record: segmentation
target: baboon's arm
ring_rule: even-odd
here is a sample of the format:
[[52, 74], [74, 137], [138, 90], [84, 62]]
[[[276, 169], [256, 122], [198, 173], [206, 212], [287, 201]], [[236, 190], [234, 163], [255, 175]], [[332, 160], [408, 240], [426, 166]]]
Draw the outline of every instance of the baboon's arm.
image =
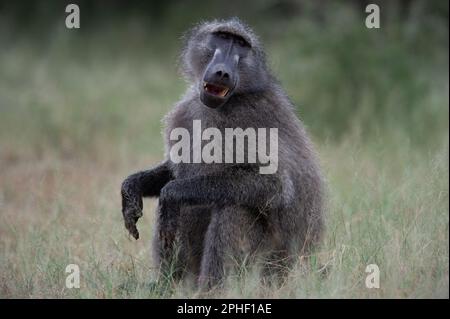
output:
[[173, 178], [171, 171], [169, 167], [168, 162], [164, 162], [148, 170], [138, 172], [127, 177], [122, 184], [122, 194], [137, 193], [143, 197], [155, 197], [159, 196], [161, 189]]
[[264, 175], [243, 169], [231, 169], [226, 174], [216, 175], [197, 176], [192, 178], [184, 179], [176, 179], [170, 182], [161, 190], [160, 200], [161, 206], [172, 205], [202, 205], [215, 204], [221, 206], [237, 205], [261, 209], [268, 207], [274, 207], [280, 204], [281, 194], [281, 183], [277, 174], [269, 175]]
[[125, 226], [135, 239], [139, 239], [139, 233], [136, 227], [136, 222], [142, 215], [142, 211], [143, 207], [142, 198], [145, 197], [159, 196], [162, 188], [173, 178], [167, 161], [151, 169], [133, 174], [126, 178], [122, 184], [121, 192], [122, 196], [122, 210]]

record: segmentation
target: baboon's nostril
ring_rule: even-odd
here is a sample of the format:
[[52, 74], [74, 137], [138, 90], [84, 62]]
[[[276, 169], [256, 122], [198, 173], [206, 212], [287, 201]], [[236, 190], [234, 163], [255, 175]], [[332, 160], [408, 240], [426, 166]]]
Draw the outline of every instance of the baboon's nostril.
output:
[[219, 69], [218, 67], [214, 73], [214, 77], [219, 80], [229, 80], [230, 78], [230, 74], [224, 67], [220, 67]]

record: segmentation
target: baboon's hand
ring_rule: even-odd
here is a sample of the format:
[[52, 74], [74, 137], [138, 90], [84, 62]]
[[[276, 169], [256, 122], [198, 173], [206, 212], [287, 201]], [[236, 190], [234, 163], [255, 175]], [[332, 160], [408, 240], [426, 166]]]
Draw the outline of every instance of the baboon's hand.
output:
[[139, 233], [137, 229], [136, 224], [139, 218], [142, 217], [142, 209], [143, 207], [142, 196], [136, 193], [131, 193], [126, 189], [122, 187], [122, 210], [125, 226], [129, 232], [135, 239], [139, 239]]

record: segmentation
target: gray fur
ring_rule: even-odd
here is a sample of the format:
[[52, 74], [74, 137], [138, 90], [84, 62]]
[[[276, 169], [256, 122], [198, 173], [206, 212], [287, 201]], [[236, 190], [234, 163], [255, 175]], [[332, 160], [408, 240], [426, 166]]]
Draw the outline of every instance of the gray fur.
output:
[[[159, 196], [157, 227], [154, 239], [154, 251], [158, 266], [167, 267], [166, 262], [176, 259], [181, 275], [188, 274], [195, 276], [202, 287], [211, 287], [222, 282], [231, 267], [232, 261], [243, 256], [264, 256], [273, 268], [289, 266], [301, 255], [308, 255], [320, 241], [323, 230], [323, 183], [315, 153], [310, 140], [287, 95], [268, 70], [263, 49], [257, 37], [250, 28], [237, 19], [215, 21], [199, 24], [186, 36], [186, 44], [181, 57], [183, 73], [191, 85], [183, 97], [165, 117], [165, 130], [166, 160], [155, 169], [132, 175], [124, 181], [122, 189], [123, 199], [123, 212], [126, 225], [134, 237], [138, 236], [135, 224], [141, 214], [142, 206], [138, 200], [143, 196]], [[215, 127], [224, 132], [225, 127], [258, 128], [278, 128], [279, 142], [279, 158], [278, 171], [271, 175], [260, 175], [253, 164], [173, 164], [169, 158], [169, 149], [175, 142], [169, 140], [170, 131], [177, 127], [184, 127], [192, 133], [192, 122], [198, 119], [202, 120], [202, 128]], [[199, 99], [199, 80], [212, 54], [204, 44], [205, 35], [218, 30], [231, 32], [245, 38], [252, 46], [251, 53], [239, 63], [239, 83], [234, 93], [226, 103], [218, 109], [212, 109], [204, 106]], [[173, 250], [176, 244], [178, 249], [176, 254]]]

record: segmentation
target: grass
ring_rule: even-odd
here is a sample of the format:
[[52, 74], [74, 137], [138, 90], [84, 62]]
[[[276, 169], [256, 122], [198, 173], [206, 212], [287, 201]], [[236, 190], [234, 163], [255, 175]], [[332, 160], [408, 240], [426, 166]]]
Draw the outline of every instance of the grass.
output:
[[[51, 33], [39, 36], [36, 43], [24, 35], [10, 42], [10, 35], [0, 32], [1, 38], [8, 39], [0, 54], [0, 298], [129, 298], [200, 297], [188, 284], [154, 284], [156, 270], [152, 268], [150, 245], [153, 231], [155, 200], [147, 200], [139, 227], [142, 239], [135, 241], [126, 234], [120, 211], [119, 187], [123, 178], [132, 172], [152, 165], [162, 158], [161, 119], [183, 92], [185, 84], [176, 75], [174, 44], [163, 43], [156, 33], [152, 39], [154, 46], [142, 46], [142, 40], [148, 36], [139, 24], [124, 21], [121, 25], [87, 35], [56, 28]], [[315, 255], [316, 265], [329, 265], [329, 273], [325, 278], [316, 272], [306, 273], [300, 267], [291, 272], [289, 282], [278, 288], [262, 287], [253, 269], [242, 269], [241, 275], [230, 277], [227, 288], [216, 297], [321, 298], [449, 298], [449, 225], [448, 47], [436, 31], [430, 36], [426, 28], [410, 39], [405, 35], [412, 25], [397, 24], [378, 35], [355, 27], [358, 18], [344, 8], [326, 19], [325, 27], [307, 20], [290, 20], [281, 27], [287, 33], [261, 28], [273, 67], [297, 105], [318, 149], [328, 185], [327, 229], [323, 244]], [[65, 266], [78, 263], [81, 273], [81, 289], [66, 289]], [[366, 266], [374, 263], [380, 268], [380, 289], [365, 288]], [[353, 27], [334, 28], [343, 19]], [[366, 48], [374, 43], [383, 49], [373, 51]], [[428, 50], [417, 44], [428, 41]], [[160, 42], [163, 50], [152, 50]], [[124, 45], [126, 39], [130, 41], [128, 51]], [[44, 37], [46, 44], [38, 45]]]

